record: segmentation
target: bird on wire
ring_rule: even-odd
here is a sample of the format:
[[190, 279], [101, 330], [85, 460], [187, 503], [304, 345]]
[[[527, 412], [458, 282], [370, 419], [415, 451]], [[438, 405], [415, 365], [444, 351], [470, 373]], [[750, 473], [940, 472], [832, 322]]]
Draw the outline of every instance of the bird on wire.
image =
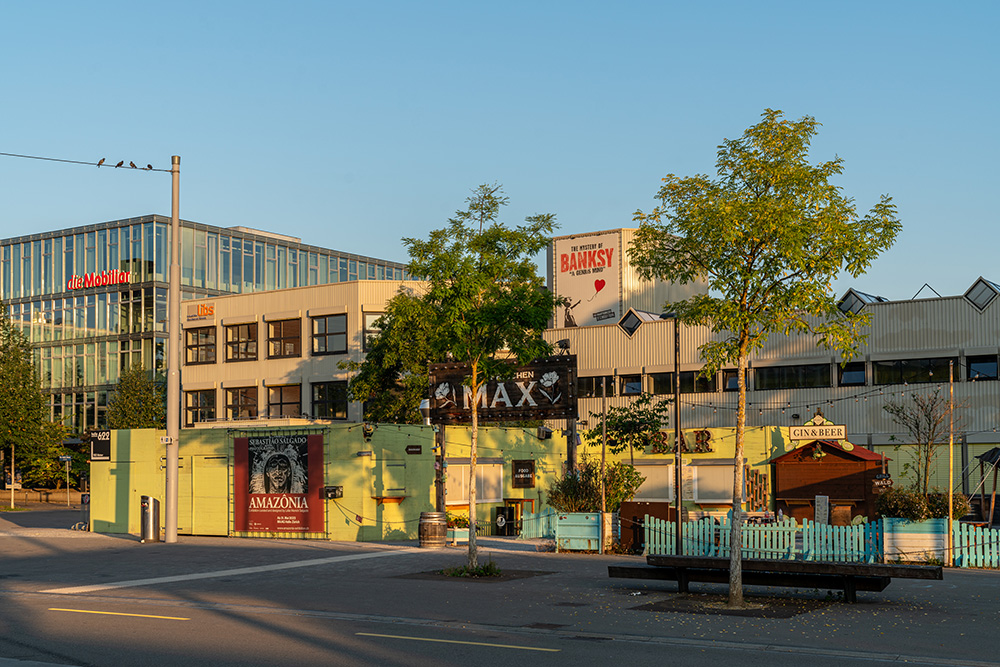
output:
[[144, 169], [148, 170], [152, 170], [153, 168], [151, 164], [147, 164], [146, 168]]
[[119, 161], [115, 166], [115, 168], [119, 168], [123, 166], [124, 162], [125, 161]]
[[136, 169], [137, 167], [135, 163], [131, 161], [130, 162], [129, 164], [131, 168]]
[[97, 167], [101, 167], [104, 163], [105, 162], [105, 158], [101, 158], [97, 164]]

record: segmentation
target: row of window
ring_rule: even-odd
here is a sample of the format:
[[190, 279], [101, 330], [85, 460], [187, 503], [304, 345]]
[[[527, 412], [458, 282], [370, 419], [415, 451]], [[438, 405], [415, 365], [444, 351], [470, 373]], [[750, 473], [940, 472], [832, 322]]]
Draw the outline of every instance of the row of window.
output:
[[[346, 354], [348, 350], [347, 314], [337, 314], [309, 318], [310, 324], [310, 347], [312, 356]], [[302, 319], [297, 318], [266, 322], [266, 355], [268, 359], [302, 357]], [[224, 326], [224, 359], [228, 362], [251, 361], [258, 359], [258, 322]], [[208, 326], [185, 329], [185, 363], [189, 365], [217, 363], [217, 326]], [[377, 313], [365, 313], [363, 339], [366, 344], [368, 337], [377, 333], [375, 323], [381, 315]]]
[[227, 388], [223, 390], [223, 402], [220, 407], [217, 403], [217, 391], [213, 389], [185, 392], [185, 424], [191, 427], [194, 423], [213, 421], [220, 419], [230, 420], [253, 419], [260, 417], [302, 417], [308, 415], [316, 419], [346, 420], [348, 416], [348, 393], [346, 380], [311, 383], [308, 390], [309, 402], [308, 412], [303, 412], [302, 385], [298, 384], [265, 387], [266, 405], [260, 406], [258, 402], [259, 391], [257, 386]]
[[[949, 362], [953, 363], [955, 381], [978, 381], [998, 379], [998, 355], [965, 356], [964, 375], [958, 358], [936, 358], [851, 362], [844, 364], [810, 364], [754, 368], [748, 373], [747, 387], [757, 391], [770, 390], [877, 385], [911, 384], [949, 381]], [[578, 398], [599, 398], [605, 391], [607, 396], [637, 395], [645, 391], [659, 395], [672, 395], [674, 391], [674, 373], [651, 373], [646, 375], [636, 374], [578, 377]], [[725, 369], [716, 375], [704, 377], [696, 371], [680, 372], [680, 394], [738, 390], [738, 372], [734, 369]]]
[[[388, 262], [365, 261], [297, 248], [279, 243], [181, 226], [181, 285], [239, 293], [360, 280], [409, 280], [408, 272], [400, 265]], [[170, 226], [162, 222], [142, 223], [4, 245], [0, 251], [0, 278], [5, 299], [63, 292], [69, 277], [114, 269], [133, 272], [132, 282], [155, 280], [165, 281], [169, 270]]]

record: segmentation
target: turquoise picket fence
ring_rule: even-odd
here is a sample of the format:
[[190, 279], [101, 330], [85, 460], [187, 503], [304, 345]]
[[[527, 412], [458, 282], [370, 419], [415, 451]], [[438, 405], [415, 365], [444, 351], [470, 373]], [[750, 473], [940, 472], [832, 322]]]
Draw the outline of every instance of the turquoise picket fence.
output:
[[967, 523], [953, 522], [953, 545], [954, 563], [955, 567], [996, 568], [1000, 567], [1000, 529], [987, 528]]
[[553, 508], [549, 507], [537, 513], [525, 512], [522, 516], [522, 525], [520, 537], [525, 539], [536, 538], [555, 539], [556, 535], [557, 517], [557, 513]]
[[878, 563], [883, 561], [883, 527], [881, 521], [847, 526], [837, 526], [818, 523], [804, 518], [801, 532], [802, 540], [802, 556], [804, 560]]
[[[742, 528], [742, 553], [744, 558], [790, 559], [795, 558], [797, 525], [794, 519], [787, 518], [771, 524], [744, 524]], [[731, 526], [727, 518], [708, 518], [682, 523], [682, 542], [684, 555], [728, 557], [730, 553]], [[644, 519], [646, 554], [675, 554], [676, 523], [645, 515]]]

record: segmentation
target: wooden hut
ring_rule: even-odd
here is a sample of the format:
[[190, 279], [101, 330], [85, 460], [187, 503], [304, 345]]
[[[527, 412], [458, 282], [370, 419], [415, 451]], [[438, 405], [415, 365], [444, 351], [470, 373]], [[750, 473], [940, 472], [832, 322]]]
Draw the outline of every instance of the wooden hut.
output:
[[852, 450], [844, 450], [837, 441], [817, 440], [809, 442], [772, 460], [776, 509], [799, 520], [805, 518], [814, 519], [815, 496], [828, 496], [832, 523], [846, 525], [856, 516], [875, 518], [875, 493], [873, 489], [875, 477], [882, 469], [882, 456], [855, 444]]

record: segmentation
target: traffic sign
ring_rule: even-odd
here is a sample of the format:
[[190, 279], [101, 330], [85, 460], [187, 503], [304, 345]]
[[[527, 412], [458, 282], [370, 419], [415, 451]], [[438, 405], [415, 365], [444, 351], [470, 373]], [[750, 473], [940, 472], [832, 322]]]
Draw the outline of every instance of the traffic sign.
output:
[[57, 459], [61, 462], [68, 462], [72, 461], [72, 456], [68, 455], [60, 455]]

